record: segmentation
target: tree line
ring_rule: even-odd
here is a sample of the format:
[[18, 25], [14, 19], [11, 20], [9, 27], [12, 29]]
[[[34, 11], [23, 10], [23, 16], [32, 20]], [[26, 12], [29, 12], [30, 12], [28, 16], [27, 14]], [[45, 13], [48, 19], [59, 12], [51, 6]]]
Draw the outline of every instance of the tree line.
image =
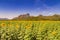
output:
[[27, 14], [19, 15], [19, 16], [12, 19], [13, 20], [18, 20], [29, 21], [36, 21], [45, 20], [56, 21], [60, 21], [60, 15], [56, 14], [55, 14], [51, 16], [45, 16], [41, 15], [35, 16], [30, 16], [30, 14], [28, 12]]

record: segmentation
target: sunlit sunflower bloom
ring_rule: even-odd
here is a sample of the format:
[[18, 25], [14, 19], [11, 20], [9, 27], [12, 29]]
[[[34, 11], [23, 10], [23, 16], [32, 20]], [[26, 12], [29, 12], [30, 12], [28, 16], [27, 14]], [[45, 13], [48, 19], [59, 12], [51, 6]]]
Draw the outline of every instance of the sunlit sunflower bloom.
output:
[[14, 25], [17, 27], [15, 28], [19, 28], [19, 25], [18, 24]]
[[1, 27], [5, 27], [7, 25], [5, 23], [1, 23]]
[[26, 26], [26, 29], [29, 29], [30, 27], [31, 26]]
[[52, 35], [55, 35], [56, 33], [56, 31], [54, 31], [53, 30]]

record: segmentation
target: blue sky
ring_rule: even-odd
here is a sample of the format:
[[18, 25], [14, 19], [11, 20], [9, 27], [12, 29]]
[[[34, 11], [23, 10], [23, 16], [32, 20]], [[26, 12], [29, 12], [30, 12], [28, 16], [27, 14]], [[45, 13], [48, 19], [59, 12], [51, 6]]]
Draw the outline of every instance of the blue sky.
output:
[[0, 18], [6, 18], [4, 17], [9, 18], [10, 18], [10, 19], [19, 15], [29, 13], [32, 15], [36, 15], [35, 16], [40, 14], [45, 15], [51, 15], [56, 14], [60, 14], [60, 0], [0, 0]]

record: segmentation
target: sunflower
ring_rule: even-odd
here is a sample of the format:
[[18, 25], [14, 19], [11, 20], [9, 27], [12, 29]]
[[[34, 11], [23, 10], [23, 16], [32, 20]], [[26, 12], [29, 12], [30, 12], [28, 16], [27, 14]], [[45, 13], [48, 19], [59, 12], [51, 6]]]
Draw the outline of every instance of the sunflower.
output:
[[18, 24], [14, 25], [17, 27], [15, 28], [19, 28], [19, 25]]
[[52, 35], [54, 35], [58, 32], [54, 31], [53, 30]]
[[1, 23], [1, 27], [5, 27], [7, 25], [5, 23]]
[[27, 27], [26, 25], [26, 29], [29, 29], [30, 28], [29, 24]]

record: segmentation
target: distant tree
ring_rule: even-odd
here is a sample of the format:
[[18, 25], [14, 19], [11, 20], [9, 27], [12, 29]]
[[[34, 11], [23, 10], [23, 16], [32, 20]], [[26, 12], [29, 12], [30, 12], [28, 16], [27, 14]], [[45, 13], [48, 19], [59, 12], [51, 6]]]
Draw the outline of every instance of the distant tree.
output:
[[60, 15], [56, 14], [55, 14], [52, 16], [53, 20], [60, 20]]
[[30, 14], [28, 12], [26, 15], [30, 16]]
[[44, 16], [40, 14], [39, 16]]
[[55, 14], [52, 16], [56, 17], [60, 16], [60, 15], [56, 14]]
[[56, 14], [55, 14], [51, 16], [44, 16], [40, 14], [41, 15], [35, 16], [30, 16], [30, 14], [28, 12], [27, 14], [19, 15], [19, 16], [12, 19], [16, 20], [28, 20], [33, 21], [44, 20], [56, 20], [54, 21], [60, 20], [60, 15]]

